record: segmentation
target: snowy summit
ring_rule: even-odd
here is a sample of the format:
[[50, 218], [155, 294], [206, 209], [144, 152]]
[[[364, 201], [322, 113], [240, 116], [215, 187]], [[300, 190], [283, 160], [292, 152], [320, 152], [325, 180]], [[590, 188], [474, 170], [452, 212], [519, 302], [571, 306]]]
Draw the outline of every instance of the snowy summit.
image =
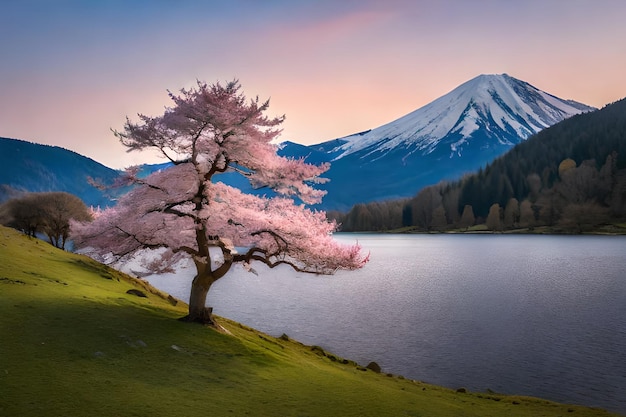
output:
[[478, 140], [480, 147], [488, 146], [485, 139], [494, 141], [502, 145], [514, 145], [545, 128], [578, 113], [594, 110], [593, 108], [570, 100], [564, 100], [542, 91], [527, 83], [505, 74], [499, 75], [480, 75], [466, 82], [440, 98], [392, 122], [361, 134], [350, 135], [339, 140], [340, 145], [331, 150], [336, 160], [357, 152], [364, 151], [360, 157], [380, 156], [399, 147], [408, 149], [409, 153], [418, 152], [423, 155], [429, 154], [441, 145], [445, 145], [450, 157], [462, 155], [463, 150]]

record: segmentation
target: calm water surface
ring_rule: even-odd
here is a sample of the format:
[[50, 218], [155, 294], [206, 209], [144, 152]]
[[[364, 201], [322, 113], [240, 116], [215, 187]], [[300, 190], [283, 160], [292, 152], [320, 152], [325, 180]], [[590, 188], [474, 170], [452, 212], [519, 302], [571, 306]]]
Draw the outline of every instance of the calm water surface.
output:
[[[216, 313], [276, 336], [283, 334], [307, 344], [314, 344], [365, 365], [375, 360], [386, 372], [453, 388], [463, 387], [476, 391], [492, 390], [503, 393], [537, 396], [561, 402], [603, 407], [626, 415], [626, 237], [575, 236], [433, 235], [397, 235], [337, 234], [337, 239], [348, 244], [357, 240], [371, 255], [371, 262], [358, 272], [339, 272], [331, 277], [300, 274], [287, 268], [271, 270], [256, 264], [257, 276], [239, 268], [216, 283], [209, 294], [209, 303]], [[193, 269], [189, 267], [177, 275], [148, 278], [154, 285], [187, 301]]]

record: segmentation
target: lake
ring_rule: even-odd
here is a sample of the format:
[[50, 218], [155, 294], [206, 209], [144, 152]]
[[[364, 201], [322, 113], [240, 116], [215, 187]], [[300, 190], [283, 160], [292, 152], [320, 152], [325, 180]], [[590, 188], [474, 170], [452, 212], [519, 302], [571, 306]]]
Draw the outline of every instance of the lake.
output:
[[[276, 336], [283, 334], [306, 344], [318, 346], [366, 366], [371, 361], [377, 362], [385, 372], [452, 388], [536, 396], [560, 402], [596, 406], [626, 414], [626, 236], [432, 235], [336, 234], [336, 239], [346, 243], [359, 242], [371, 255], [371, 261], [360, 271], [340, 271], [332, 276], [319, 276], [297, 273], [287, 267], [271, 270], [259, 264], [253, 265], [258, 275], [236, 268], [212, 287], [208, 302], [216, 313]], [[148, 277], [151, 284], [187, 301], [194, 268], [186, 267], [177, 275]]]

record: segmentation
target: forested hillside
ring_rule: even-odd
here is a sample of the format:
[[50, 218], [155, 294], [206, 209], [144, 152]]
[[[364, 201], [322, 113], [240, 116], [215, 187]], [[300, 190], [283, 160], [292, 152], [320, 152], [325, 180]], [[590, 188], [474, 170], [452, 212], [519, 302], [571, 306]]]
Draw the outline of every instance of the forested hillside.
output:
[[344, 231], [388, 230], [403, 227], [411, 228], [417, 231], [439, 231], [468, 228], [477, 224], [485, 224], [490, 230], [501, 230], [550, 226], [554, 231], [579, 232], [591, 229], [601, 224], [623, 221], [626, 217], [626, 98], [594, 112], [575, 116], [540, 132], [477, 172], [454, 183], [443, 183], [424, 188], [412, 199], [356, 205], [347, 214], [329, 213], [341, 223]]
[[16, 197], [25, 192], [45, 192], [49, 191], [66, 192], [80, 197], [87, 205], [105, 207], [113, 204], [111, 198], [90, 183], [90, 179], [107, 184], [112, 182], [120, 173], [91, 159], [71, 151], [55, 146], [43, 145], [20, 140], [0, 137], [0, 202]]

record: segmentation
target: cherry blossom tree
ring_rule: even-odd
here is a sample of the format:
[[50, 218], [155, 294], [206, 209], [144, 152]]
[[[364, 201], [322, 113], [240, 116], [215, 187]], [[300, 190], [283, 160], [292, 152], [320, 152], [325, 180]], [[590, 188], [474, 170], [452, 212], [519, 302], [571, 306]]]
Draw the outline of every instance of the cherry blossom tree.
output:
[[[127, 119], [123, 131], [113, 131], [129, 151], [155, 150], [172, 163], [171, 167], [141, 179], [136, 174], [138, 168], [129, 168], [124, 178], [135, 186], [115, 206], [99, 213], [93, 222], [73, 223], [72, 237], [78, 247], [90, 248], [93, 255], [102, 259], [125, 260], [146, 249], [159, 249], [157, 261], [146, 266], [155, 273], [165, 271], [183, 257], [192, 258], [196, 268], [189, 301], [189, 311], [184, 320], [213, 324], [212, 309], [206, 306], [206, 298], [212, 284], [226, 274], [236, 262], [251, 270], [251, 262], [261, 262], [271, 268], [285, 264], [298, 271], [320, 274], [331, 274], [339, 269], [359, 269], [369, 260], [358, 245], [350, 246], [341, 245], [331, 237], [337, 225], [327, 219], [324, 212], [307, 209], [305, 205], [319, 202], [325, 193], [313, 187], [326, 180], [319, 176], [329, 168], [328, 164], [316, 166], [299, 159], [280, 157], [272, 140], [280, 134], [279, 128], [285, 117], [268, 118], [265, 114], [270, 101], [248, 100], [240, 90], [240, 84], [236, 80], [223, 85], [219, 83], [211, 85], [198, 81], [196, 87], [169, 95], [174, 104], [158, 117], [140, 115], [138, 124]], [[254, 187], [269, 187], [277, 193], [278, 197], [268, 198], [244, 193], [219, 181], [216, 174], [234, 170], [245, 176]]]

